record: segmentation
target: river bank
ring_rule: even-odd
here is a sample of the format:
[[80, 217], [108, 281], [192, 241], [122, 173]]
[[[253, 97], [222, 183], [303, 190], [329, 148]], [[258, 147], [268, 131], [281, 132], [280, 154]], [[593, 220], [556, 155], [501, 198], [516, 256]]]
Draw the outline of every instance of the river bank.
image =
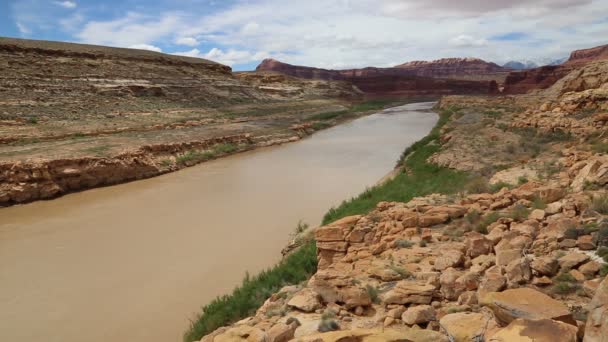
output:
[[247, 133], [220, 136], [198, 140], [145, 145], [112, 156], [85, 156], [73, 158], [66, 157], [52, 159], [0, 161], [0, 207], [58, 197], [67, 193], [143, 179], [177, 171], [203, 162], [258, 148], [279, 145], [297, 141], [318, 131], [373, 113], [378, 110], [406, 102], [402, 100], [376, 100], [352, 105], [348, 108], [336, 111], [322, 112], [307, 116], [297, 122], [277, 120], [278, 128], [270, 132], [262, 126], [254, 126], [244, 129]]

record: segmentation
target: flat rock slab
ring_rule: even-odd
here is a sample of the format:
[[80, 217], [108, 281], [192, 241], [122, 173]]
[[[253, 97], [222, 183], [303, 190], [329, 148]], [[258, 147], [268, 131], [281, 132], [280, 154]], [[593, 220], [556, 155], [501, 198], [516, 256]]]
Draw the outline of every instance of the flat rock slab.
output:
[[576, 326], [576, 323], [567, 307], [562, 303], [536, 290], [528, 288], [518, 288], [498, 292], [488, 293], [481, 301], [481, 303], [490, 307], [499, 321], [505, 324], [509, 324], [514, 320], [520, 318], [531, 320], [551, 319], [560, 321], [571, 324]]
[[510, 342], [514, 341], [521, 342], [577, 342], [577, 327], [573, 325], [548, 319], [538, 320], [515, 319], [506, 327], [500, 330], [491, 337], [487, 342]]

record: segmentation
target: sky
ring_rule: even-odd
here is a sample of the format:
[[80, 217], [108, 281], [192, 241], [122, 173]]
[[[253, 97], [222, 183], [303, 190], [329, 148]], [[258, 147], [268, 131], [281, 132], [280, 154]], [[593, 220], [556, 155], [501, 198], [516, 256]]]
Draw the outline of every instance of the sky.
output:
[[273, 58], [292, 64], [339, 69], [372, 66], [387, 67], [414, 60], [432, 60], [445, 57], [476, 57], [502, 64], [511, 60], [545, 62], [568, 56], [572, 50], [608, 44], [608, 0], [332, 0], [107, 0], [0, 0], [0, 36], [61, 41], [143, 49], [209, 59], [231, 66], [235, 70], [252, 70], [265, 58]]

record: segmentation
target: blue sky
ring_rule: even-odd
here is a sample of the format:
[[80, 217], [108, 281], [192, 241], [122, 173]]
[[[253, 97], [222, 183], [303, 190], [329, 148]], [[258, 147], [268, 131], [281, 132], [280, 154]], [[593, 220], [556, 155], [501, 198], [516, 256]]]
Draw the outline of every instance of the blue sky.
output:
[[342, 68], [372, 66], [390, 66], [413, 60], [430, 60], [445, 57], [477, 57], [501, 63], [511, 60], [545, 60], [567, 56], [571, 50], [608, 43], [608, 0], [462, 0], [456, 2], [452, 0], [309, 0], [305, 1], [265, 0], [116, 0], [102, 1], [80, 0], [0, 0], [0, 36], [64, 41], [146, 49], [209, 59], [232, 66], [236, 70], [252, 70], [263, 58], [272, 57], [291, 63], [329, 68]]

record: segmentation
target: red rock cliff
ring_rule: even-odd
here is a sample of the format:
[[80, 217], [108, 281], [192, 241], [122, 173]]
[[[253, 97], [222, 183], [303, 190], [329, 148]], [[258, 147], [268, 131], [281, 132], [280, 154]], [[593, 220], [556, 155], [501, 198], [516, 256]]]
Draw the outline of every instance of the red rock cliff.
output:
[[570, 57], [564, 64], [556, 66], [545, 66], [523, 71], [512, 72], [506, 77], [505, 84], [504, 93], [511, 94], [519, 94], [526, 93], [532, 90], [545, 89], [550, 87], [573, 70], [583, 66], [590, 62], [600, 60], [608, 59], [608, 45], [604, 45], [588, 49], [578, 50], [571, 53]]

